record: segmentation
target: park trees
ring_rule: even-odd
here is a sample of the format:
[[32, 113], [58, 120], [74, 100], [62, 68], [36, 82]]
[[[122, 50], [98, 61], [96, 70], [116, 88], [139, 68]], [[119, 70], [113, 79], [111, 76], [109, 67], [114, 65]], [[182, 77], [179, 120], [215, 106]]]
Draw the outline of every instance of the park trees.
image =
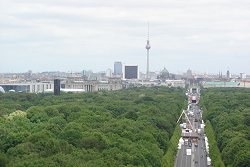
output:
[[169, 146], [169, 140], [173, 133], [176, 119], [183, 107], [185, 99], [184, 90], [180, 89], [158, 87], [156, 88], [138, 88], [109, 92], [101, 92], [78, 94], [63, 94], [59, 96], [48, 94], [0, 94], [0, 146], [1, 150], [0, 157], [0, 165], [5, 166], [104, 166], [161, 166], [161, 159]]
[[249, 156], [250, 144], [249, 136], [250, 106], [250, 89], [222, 88], [214, 88], [212, 89], [203, 89], [202, 99], [201, 103], [204, 110], [204, 114], [203, 115], [206, 120], [209, 120], [209, 127], [211, 124], [214, 131], [218, 146], [222, 154], [222, 158], [226, 166], [231, 167], [245, 167], [249, 166], [249, 158], [245, 158]]

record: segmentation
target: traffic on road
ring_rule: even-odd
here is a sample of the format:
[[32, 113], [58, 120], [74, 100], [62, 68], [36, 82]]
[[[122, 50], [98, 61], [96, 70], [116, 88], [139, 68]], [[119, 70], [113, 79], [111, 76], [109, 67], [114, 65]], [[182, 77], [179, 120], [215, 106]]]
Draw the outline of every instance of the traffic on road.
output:
[[204, 130], [205, 126], [204, 122], [202, 119], [202, 111], [199, 106], [200, 94], [199, 88], [197, 87], [191, 87], [186, 94], [188, 97], [188, 106], [187, 110], [183, 110], [183, 111], [177, 122], [178, 123], [180, 123], [180, 126], [182, 130], [181, 137], [179, 140], [177, 156], [176, 155], [175, 167], [211, 167], [211, 160], [209, 156], [209, 147], [208, 140], [207, 138]]

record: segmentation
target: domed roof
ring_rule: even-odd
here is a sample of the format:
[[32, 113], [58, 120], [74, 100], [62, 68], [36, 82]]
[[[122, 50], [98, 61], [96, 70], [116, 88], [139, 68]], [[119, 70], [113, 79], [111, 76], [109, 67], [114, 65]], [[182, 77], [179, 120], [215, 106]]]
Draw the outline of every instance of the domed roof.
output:
[[0, 86], [0, 91], [1, 93], [5, 93], [5, 89], [4, 91], [3, 87]]
[[162, 75], [167, 74], [168, 75], [169, 74], [168, 70], [164, 67], [164, 68], [161, 72]]
[[157, 77], [158, 79], [165, 80], [170, 78], [170, 74], [166, 68], [164, 66], [164, 68]]

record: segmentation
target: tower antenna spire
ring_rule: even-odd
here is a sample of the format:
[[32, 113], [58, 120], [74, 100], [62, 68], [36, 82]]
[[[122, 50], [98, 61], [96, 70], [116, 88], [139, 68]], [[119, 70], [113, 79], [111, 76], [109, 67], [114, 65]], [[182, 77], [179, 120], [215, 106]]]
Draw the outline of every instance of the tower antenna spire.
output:
[[148, 36], [147, 40], [149, 40], [149, 22], [147, 23], [148, 25], [148, 33], [147, 36], [148, 34], [147, 38]]
[[147, 66], [146, 75], [146, 79], [149, 79], [149, 51], [151, 47], [150, 45], [149, 34], [149, 23], [148, 21], [148, 26], [147, 39], [146, 50], [147, 48]]

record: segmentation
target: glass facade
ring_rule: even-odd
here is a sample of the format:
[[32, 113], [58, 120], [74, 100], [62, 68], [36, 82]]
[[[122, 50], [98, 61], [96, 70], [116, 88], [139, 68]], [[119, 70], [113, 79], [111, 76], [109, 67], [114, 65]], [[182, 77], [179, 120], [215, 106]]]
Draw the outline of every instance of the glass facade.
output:
[[138, 66], [125, 66], [125, 79], [138, 79]]
[[122, 63], [120, 62], [115, 62], [114, 65], [114, 75], [122, 75]]

